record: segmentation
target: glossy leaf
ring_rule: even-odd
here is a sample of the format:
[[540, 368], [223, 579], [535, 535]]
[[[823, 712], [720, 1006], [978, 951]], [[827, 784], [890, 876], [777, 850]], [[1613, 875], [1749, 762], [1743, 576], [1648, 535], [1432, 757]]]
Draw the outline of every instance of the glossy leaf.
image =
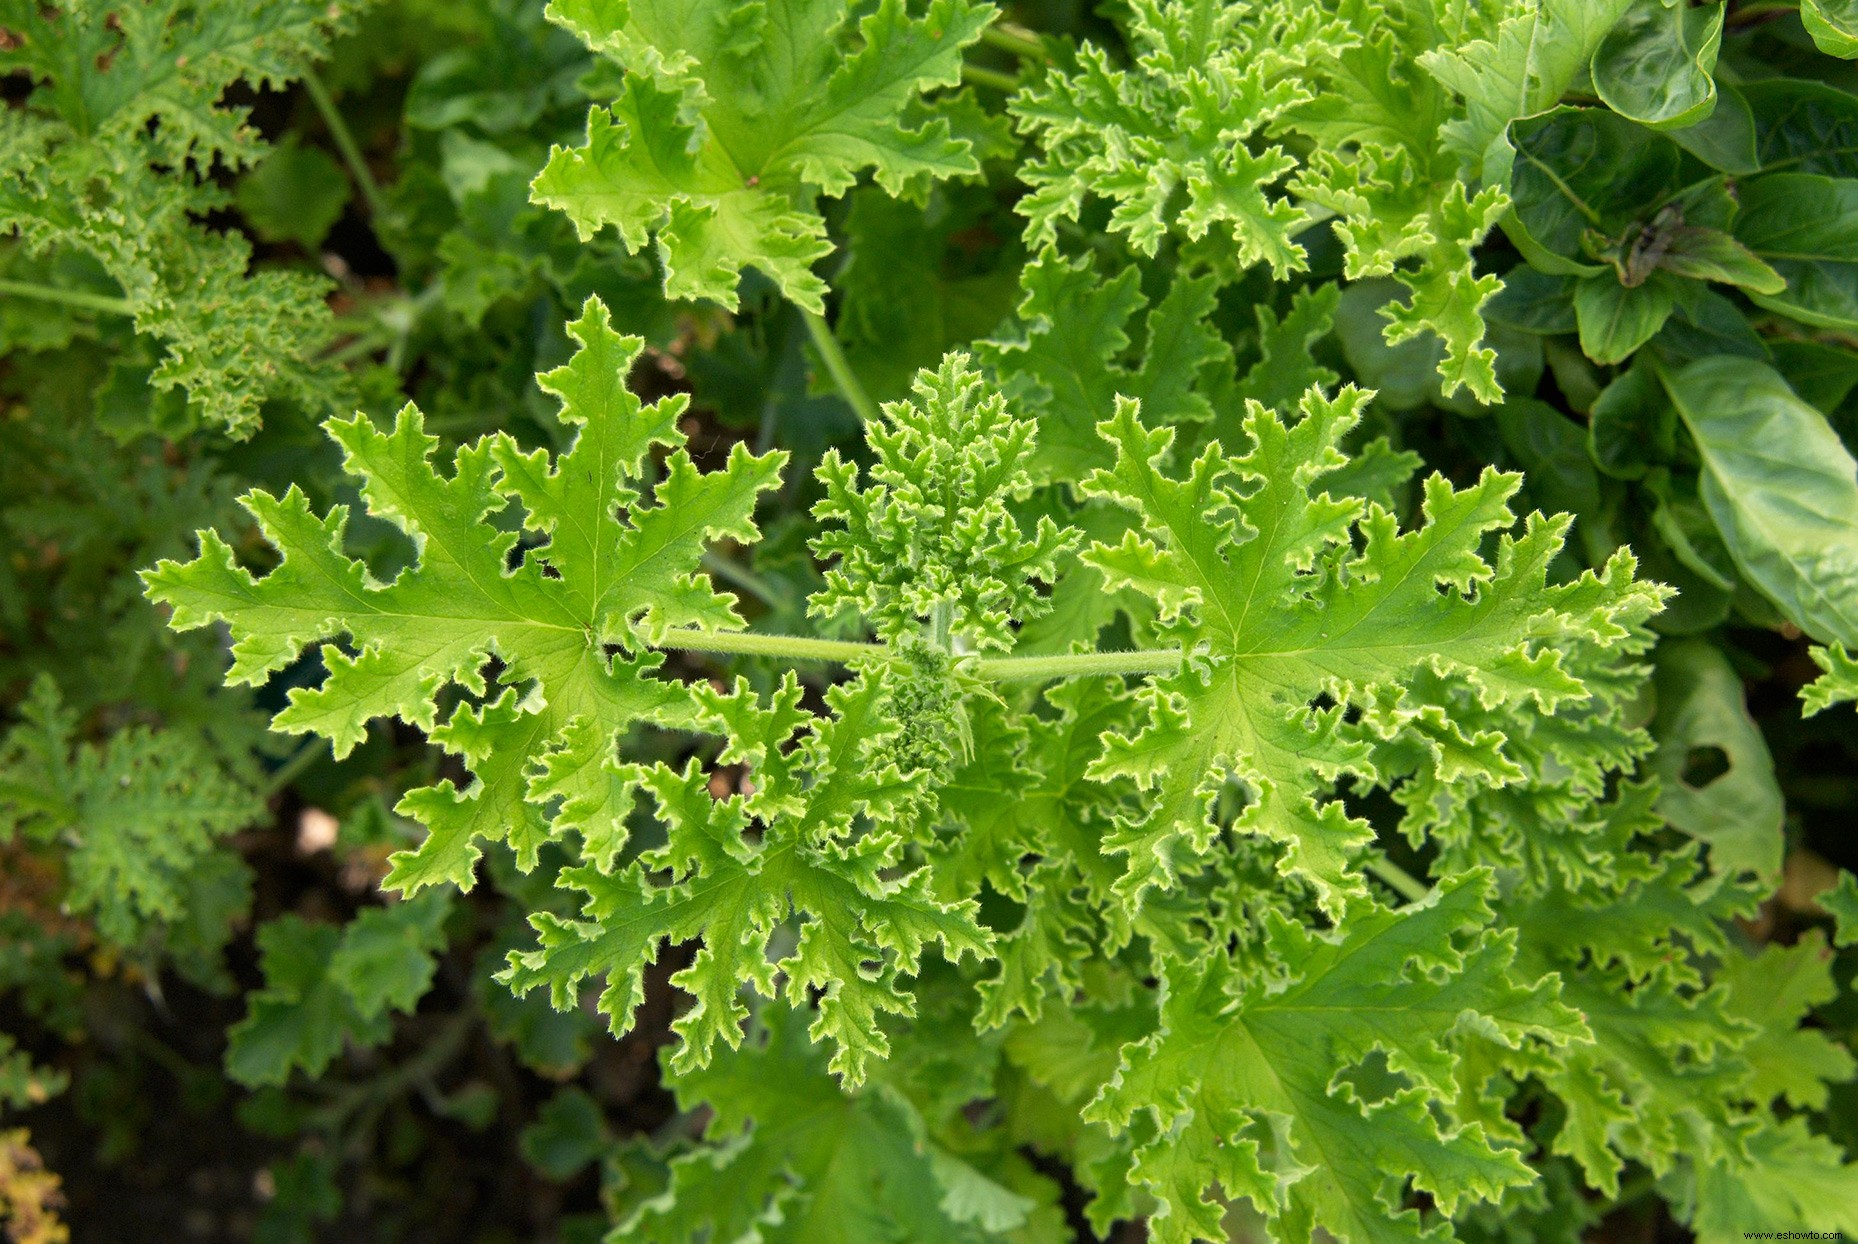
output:
[[1800, 400], [1773, 369], [1748, 359], [1705, 359], [1663, 377], [1664, 386], [1695, 442], [1704, 466], [1701, 495], [1742, 575], [1797, 626], [1821, 641], [1858, 644], [1858, 465], [1818, 410]]
[[1698, 6], [1665, 0], [1636, 0], [1600, 43], [1591, 66], [1595, 89], [1603, 102], [1622, 117], [1659, 129], [1681, 129], [1706, 118], [1716, 106], [1716, 88], [1713, 75], [1722, 37], [1725, 9], [1720, 3]]

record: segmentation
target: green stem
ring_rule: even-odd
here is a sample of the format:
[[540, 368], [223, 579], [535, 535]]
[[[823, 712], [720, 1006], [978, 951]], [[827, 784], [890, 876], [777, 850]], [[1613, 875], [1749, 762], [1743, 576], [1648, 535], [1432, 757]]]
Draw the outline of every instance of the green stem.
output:
[[313, 70], [305, 70], [302, 81], [306, 91], [321, 115], [361, 194], [368, 207], [371, 218], [378, 223], [387, 216], [388, 210], [380, 187], [366, 163], [358, 144], [327, 90]]
[[887, 645], [875, 643], [825, 640], [801, 636], [775, 635], [746, 632], [721, 632], [691, 628], [669, 630], [654, 642], [656, 647], [695, 651], [765, 656], [795, 661], [851, 663], [892, 659]]
[[[893, 660], [895, 654], [883, 643], [824, 640], [801, 636], [676, 628], [659, 637], [653, 646], [670, 649], [751, 655], [794, 661], [818, 661], [850, 664]], [[987, 681], [1022, 681], [1172, 671], [1183, 658], [1179, 648], [992, 658], [967, 658], [961, 668]]]
[[134, 307], [127, 299], [44, 285], [36, 283], [0, 279], [0, 294], [35, 299], [120, 315], [134, 315]]
[[1015, 76], [964, 63], [961, 69], [961, 77], [964, 82], [979, 86], [985, 86], [1011, 94], [1019, 91], [1021, 83]]
[[823, 317], [817, 313], [799, 307], [800, 314], [836, 388], [862, 421], [869, 424], [879, 421], [879, 410], [852, 370], [841, 347]]
[[1038, 36], [1031, 31], [1008, 23], [1000, 22], [985, 28], [981, 34], [981, 43], [1024, 59], [1042, 63], [1047, 60], [1047, 53]]
[[321, 738], [313, 737], [304, 742], [280, 767], [271, 773], [262, 790], [267, 797], [285, 789], [320, 757], [327, 749], [327, 745]]
[[1416, 902], [1425, 898], [1430, 892], [1430, 887], [1384, 857], [1370, 856], [1365, 863], [1367, 870], [1408, 900]]
[[1043, 681], [1061, 678], [1109, 675], [1169, 672], [1179, 667], [1182, 657], [1180, 649], [1159, 649], [974, 659], [965, 667], [986, 681]]

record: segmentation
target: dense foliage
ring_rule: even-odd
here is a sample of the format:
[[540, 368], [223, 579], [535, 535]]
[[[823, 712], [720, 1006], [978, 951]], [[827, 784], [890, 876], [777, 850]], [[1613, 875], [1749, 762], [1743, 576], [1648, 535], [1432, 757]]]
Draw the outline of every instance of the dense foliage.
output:
[[1858, 1232], [1858, 717], [1858, 7], [1832, 0], [1025, 0], [336, 0], [0, 0], [0, 1095], [0, 1227], [21, 1244], [169, 1226], [163, 1238], [739, 1241], [1741, 1240], [1746, 1232]]

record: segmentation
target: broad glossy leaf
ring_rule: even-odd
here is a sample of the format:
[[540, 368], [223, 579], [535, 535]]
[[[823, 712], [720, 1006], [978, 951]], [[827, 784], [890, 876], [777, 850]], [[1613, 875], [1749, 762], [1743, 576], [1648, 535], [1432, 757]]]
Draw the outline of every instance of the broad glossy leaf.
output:
[[1858, 96], [1821, 82], [1788, 78], [1751, 81], [1738, 88], [1749, 105], [1753, 118], [1759, 167], [1767, 171], [1798, 172], [1837, 177], [1858, 177]]
[[1534, 267], [1555, 274], [1593, 274], [1601, 268], [1587, 257], [1582, 238], [1590, 231], [1616, 238], [1635, 222], [1649, 216], [1658, 203], [1677, 188], [1683, 152], [1672, 143], [1607, 110], [1559, 108], [1545, 115], [1513, 123], [1508, 132], [1517, 152], [1511, 186], [1512, 212], [1505, 227]]
[[1720, 3], [1693, 7], [1682, 0], [1636, 0], [1596, 48], [1591, 68], [1595, 88], [1604, 104], [1628, 119], [1659, 129], [1680, 129], [1708, 117], [1717, 102], [1713, 74], [1723, 32], [1725, 9]]
[[1716, 358], [1699, 361], [1663, 378], [1665, 388], [1696, 443], [1703, 465], [1702, 496], [1744, 578], [1805, 632], [1823, 641], [1858, 644], [1858, 465], [1818, 410], [1801, 400], [1772, 368], [1748, 359]]
[[1753, 179], [1741, 188], [1741, 210], [1734, 224], [1735, 235], [1748, 249], [1768, 263], [1787, 282], [1784, 290], [1772, 293], [1751, 290], [1751, 296], [1763, 306], [1804, 323], [1827, 328], [1858, 328], [1858, 179], [1838, 179], [1803, 173], [1776, 173]]
[[1720, 650], [1705, 640], [1694, 639], [1661, 644], [1656, 655], [1654, 684], [1658, 699], [1658, 715], [1651, 728], [1660, 743], [1649, 768], [1662, 779], [1658, 809], [1674, 826], [1709, 844], [1711, 869], [1720, 872], [1748, 871], [1768, 880], [1778, 876], [1784, 844], [1782, 833], [1784, 802], [1766, 744], [1745, 705], [1742, 682]]
[[1656, 277], [1638, 286], [1623, 286], [1610, 271], [1582, 279], [1577, 285], [1574, 300], [1581, 347], [1590, 359], [1599, 364], [1616, 364], [1624, 361], [1663, 327], [1676, 302], [1672, 283]]
[[1805, 29], [1822, 52], [1845, 59], [1858, 58], [1858, 3], [1853, 0], [1801, 0], [1800, 17]]

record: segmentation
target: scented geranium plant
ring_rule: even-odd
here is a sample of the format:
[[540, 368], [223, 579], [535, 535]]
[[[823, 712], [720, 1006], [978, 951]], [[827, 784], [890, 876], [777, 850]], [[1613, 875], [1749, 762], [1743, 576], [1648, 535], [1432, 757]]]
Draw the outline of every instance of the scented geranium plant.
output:
[[[937, 0], [485, 0], [458, 10], [138, 3], [0, 6], [0, 62], [20, 83], [1, 149], [5, 282], [59, 321], [0, 319], [37, 460], [0, 512], [32, 556], [0, 570], [26, 592], [84, 605], [148, 665], [102, 681], [31, 610], [0, 612], [18, 719], [0, 744], [0, 848], [32, 862], [69, 926], [34, 925], [41, 964], [77, 946], [244, 995], [223, 1052], [247, 1125], [297, 1145], [266, 1231], [309, 1230], [365, 1209], [368, 1166], [450, 1126], [520, 1122], [520, 1159], [601, 1208], [539, 1228], [631, 1241], [1608, 1240], [1633, 1221], [1722, 1242], [1761, 1232], [1858, 1232], [1855, 856], [1848, 815], [1858, 798], [1858, 276], [1858, 13], [1840, 5], [1625, 0], [1136, 0], [1107, 8]], [[247, 827], [293, 817], [334, 837], [346, 898], [285, 901]], [[0, 1103], [45, 1097], [61, 1072], [0, 1033]], [[58, 990], [24, 968], [0, 979], [44, 1029]], [[262, 915], [234, 980], [219, 958], [254, 902]], [[258, 92], [300, 81], [307, 112], [271, 116]], [[101, 495], [93, 480], [140, 472], [134, 507]], [[565, 1084], [532, 1097], [497, 1059]], [[343, 114], [399, 110], [358, 139]], [[75, 434], [43, 412], [97, 411]]]

